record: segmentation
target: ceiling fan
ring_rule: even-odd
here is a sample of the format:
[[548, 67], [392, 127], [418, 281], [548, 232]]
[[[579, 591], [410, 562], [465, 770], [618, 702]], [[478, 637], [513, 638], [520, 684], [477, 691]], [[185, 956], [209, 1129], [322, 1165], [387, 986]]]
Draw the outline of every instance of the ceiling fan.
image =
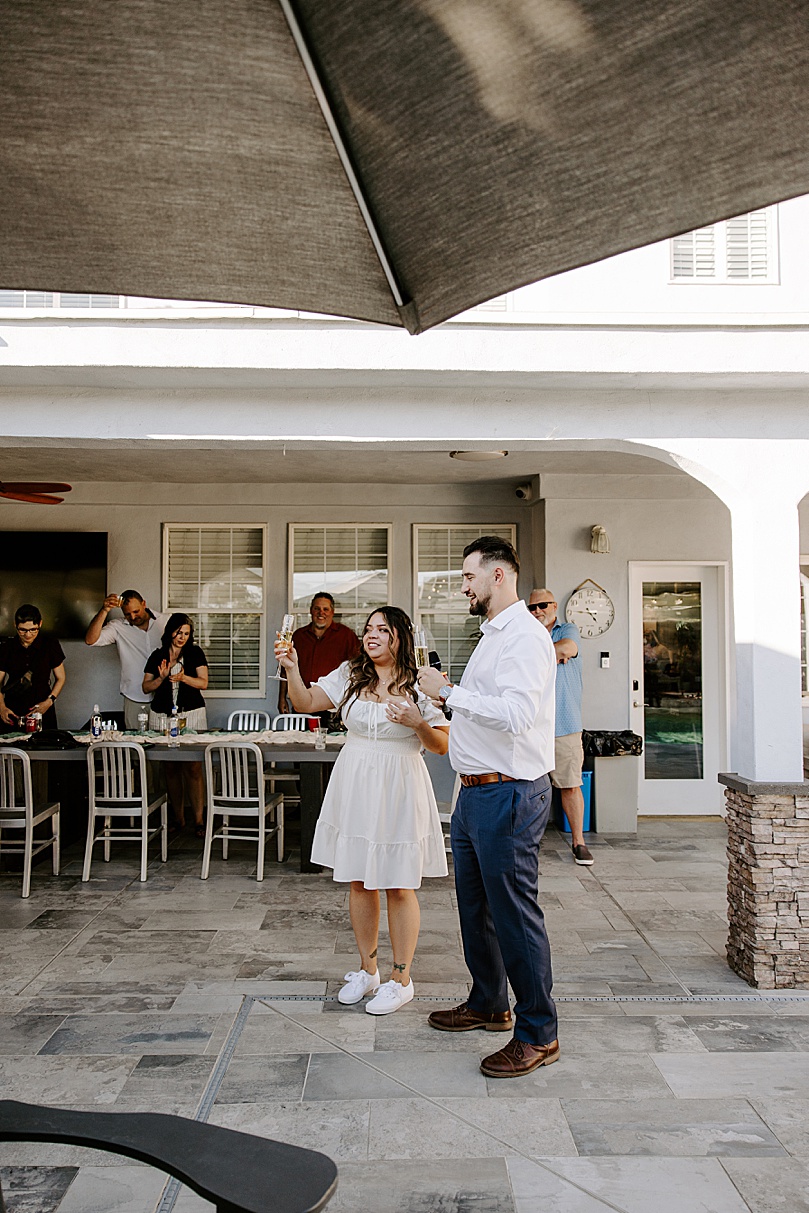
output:
[[56, 493], [63, 493], [71, 491], [72, 486], [66, 483], [48, 482], [0, 482], [0, 498], [36, 504], [58, 504], [63, 501], [63, 497], [50, 495]]

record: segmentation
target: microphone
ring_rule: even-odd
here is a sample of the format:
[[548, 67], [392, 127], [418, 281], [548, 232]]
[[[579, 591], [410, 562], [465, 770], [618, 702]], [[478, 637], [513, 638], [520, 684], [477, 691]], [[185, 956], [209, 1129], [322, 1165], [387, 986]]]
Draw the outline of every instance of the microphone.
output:
[[[442, 664], [438, 652], [434, 650], [430, 650], [428, 654], [428, 662], [430, 667], [440, 671]], [[446, 718], [450, 720], [452, 716], [452, 711], [442, 702], [441, 709]]]

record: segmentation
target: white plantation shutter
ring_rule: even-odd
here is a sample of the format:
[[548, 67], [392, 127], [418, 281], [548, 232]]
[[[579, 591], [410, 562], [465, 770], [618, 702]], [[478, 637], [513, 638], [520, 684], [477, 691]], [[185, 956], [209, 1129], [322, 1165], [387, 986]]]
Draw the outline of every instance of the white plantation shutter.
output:
[[778, 239], [777, 206], [761, 209], [675, 237], [670, 241], [671, 281], [722, 283], [778, 283]]
[[767, 279], [769, 254], [768, 221], [767, 211], [763, 209], [726, 221], [726, 241], [727, 277], [735, 279]]
[[711, 225], [677, 237], [671, 240], [672, 258], [672, 277], [677, 278], [715, 278], [716, 271], [715, 226]]
[[414, 526], [414, 554], [416, 619], [425, 629], [441, 659], [443, 668], [453, 682], [459, 680], [479, 638], [479, 618], [469, 616], [468, 602], [462, 593], [461, 573], [465, 546], [482, 535], [498, 535], [514, 545], [516, 541], [515, 527], [511, 525], [445, 526]]
[[264, 527], [189, 526], [166, 524], [164, 531], [164, 601], [166, 610], [186, 612], [193, 618], [197, 641], [207, 656], [209, 667], [209, 690], [215, 692], [263, 692], [264, 591]]
[[50, 308], [54, 306], [54, 295], [48, 292], [26, 291], [0, 290], [0, 308], [26, 308], [39, 309]]
[[310, 622], [309, 609], [312, 597], [319, 591], [328, 591], [335, 599], [336, 615], [341, 622], [359, 633], [369, 612], [376, 607], [389, 604], [389, 559], [390, 533], [388, 527], [365, 527], [330, 525], [313, 527], [293, 524], [289, 529], [291, 580], [290, 609], [296, 616], [296, 627]]
[[62, 307], [66, 309], [121, 308], [121, 297], [117, 295], [10, 290], [0, 290], [0, 308], [19, 308], [46, 309]]

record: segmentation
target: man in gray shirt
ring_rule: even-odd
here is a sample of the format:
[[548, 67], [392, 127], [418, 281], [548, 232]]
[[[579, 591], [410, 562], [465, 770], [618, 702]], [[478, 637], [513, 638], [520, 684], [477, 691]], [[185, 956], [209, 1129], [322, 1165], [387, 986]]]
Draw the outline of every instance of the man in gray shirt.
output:
[[[137, 590], [126, 590], [120, 595], [107, 595], [102, 607], [90, 623], [85, 638], [85, 644], [95, 647], [102, 647], [113, 644], [117, 645], [121, 668], [120, 690], [124, 699], [125, 727], [129, 730], [137, 730], [139, 712], [148, 711], [151, 696], [145, 695], [142, 686], [145, 663], [154, 649], [158, 648], [169, 614], [165, 613], [157, 615], [150, 611], [142, 595]], [[107, 621], [108, 614], [117, 607], [121, 608], [124, 618]]]

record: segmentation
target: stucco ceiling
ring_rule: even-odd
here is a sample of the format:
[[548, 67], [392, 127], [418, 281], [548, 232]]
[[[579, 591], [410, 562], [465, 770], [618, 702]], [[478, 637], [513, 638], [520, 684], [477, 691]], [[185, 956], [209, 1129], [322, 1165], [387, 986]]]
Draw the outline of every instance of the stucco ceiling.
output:
[[81, 482], [206, 483], [389, 483], [406, 484], [518, 482], [537, 474], [589, 475], [595, 477], [611, 475], [635, 476], [639, 475], [684, 476], [678, 470], [643, 456], [600, 451], [518, 451], [500, 460], [484, 463], [468, 463], [449, 458], [448, 451], [395, 451], [363, 448], [353, 451], [331, 449], [281, 450], [253, 444], [249, 449], [233, 442], [189, 448], [179, 442], [175, 444], [153, 443], [140, 445], [105, 443], [91, 447], [78, 447], [63, 443], [46, 447], [6, 447], [0, 457], [0, 480], [53, 479]]

